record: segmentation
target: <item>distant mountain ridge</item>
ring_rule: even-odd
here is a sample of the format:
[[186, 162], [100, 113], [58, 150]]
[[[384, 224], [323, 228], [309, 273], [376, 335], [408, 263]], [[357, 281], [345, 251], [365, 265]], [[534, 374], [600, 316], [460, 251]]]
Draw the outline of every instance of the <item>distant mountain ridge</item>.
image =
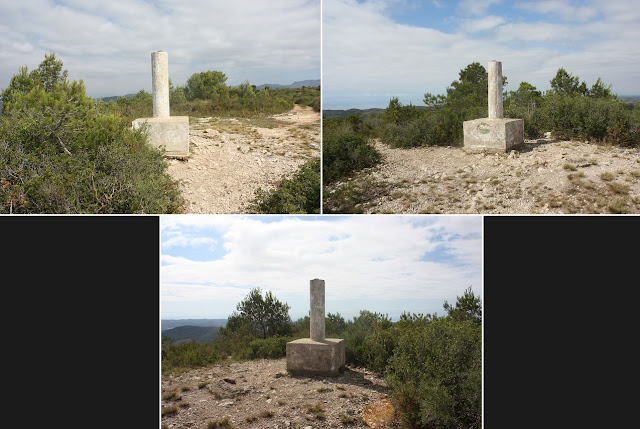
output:
[[311, 87], [320, 86], [321, 82], [320, 78], [315, 80], [309, 80], [297, 81], [289, 85], [271, 84], [264, 84], [256, 87], [257, 90], [260, 90], [267, 86], [272, 89], [287, 88], [301, 88], [304, 86]]
[[201, 319], [161, 319], [161, 330], [163, 331], [174, 328], [182, 326], [210, 327], [222, 327], [226, 325], [228, 319], [208, 319], [205, 318]]
[[164, 338], [168, 337], [172, 339], [174, 344], [191, 341], [202, 343], [211, 342], [217, 335], [220, 329], [220, 326], [211, 326], [207, 327], [199, 326], [180, 326], [162, 331], [162, 337]]
[[[296, 81], [291, 84], [287, 85], [275, 84], [264, 84], [256, 86], [256, 90], [260, 90], [267, 86], [272, 89], [289, 88], [301, 88], [304, 86], [313, 87], [321, 85], [321, 79], [316, 79], [314, 80], [310, 80]], [[132, 98], [135, 94], [127, 94], [122, 96], [116, 96], [100, 97], [96, 98], [104, 102], [115, 101], [120, 97]], [[1, 103], [0, 106], [1, 109]]]

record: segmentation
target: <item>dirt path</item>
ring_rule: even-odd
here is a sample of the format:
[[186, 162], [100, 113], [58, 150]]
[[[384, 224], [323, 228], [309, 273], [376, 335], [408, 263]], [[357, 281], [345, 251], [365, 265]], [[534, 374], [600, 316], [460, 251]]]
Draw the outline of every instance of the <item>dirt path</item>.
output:
[[168, 159], [169, 173], [182, 183], [186, 213], [246, 213], [258, 187], [264, 190], [273, 189], [283, 177], [292, 175], [298, 167], [312, 157], [320, 157], [320, 114], [305, 106], [295, 105], [294, 109], [286, 113], [262, 118], [243, 119], [239, 118], [190, 118], [190, 154], [187, 160]]
[[[223, 366], [219, 365], [190, 371], [181, 375], [162, 377], [162, 409], [165, 414], [162, 418], [163, 427], [175, 429], [183, 428], [206, 429], [211, 422], [221, 423], [226, 417], [233, 428], [319, 428], [340, 427], [367, 428], [362, 419], [363, 411], [368, 404], [370, 409], [377, 404], [386, 402], [386, 385], [384, 380], [361, 368], [348, 368], [342, 375], [335, 377], [293, 377], [286, 372], [286, 359], [250, 361]], [[176, 412], [166, 413], [175, 407]], [[368, 421], [368, 411], [364, 416]]]
[[351, 180], [355, 185], [366, 178], [375, 184], [374, 197], [361, 206], [366, 213], [640, 213], [640, 150], [598, 145], [581, 142], [560, 141], [547, 138], [525, 142], [524, 147], [506, 154], [466, 154], [461, 148], [433, 147], [406, 149], [392, 149], [378, 141], [374, 144], [383, 157], [383, 163]]

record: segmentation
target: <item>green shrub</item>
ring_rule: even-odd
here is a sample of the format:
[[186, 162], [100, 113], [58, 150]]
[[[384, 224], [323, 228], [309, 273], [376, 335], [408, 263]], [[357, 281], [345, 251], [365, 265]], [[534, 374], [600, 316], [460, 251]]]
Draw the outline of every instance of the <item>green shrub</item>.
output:
[[277, 188], [271, 192], [266, 192], [259, 188], [256, 192], [256, 196], [253, 202], [250, 210], [255, 213], [272, 214], [320, 214], [320, 158], [314, 158], [303, 164], [291, 179], [284, 178]]
[[377, 313], [372, 313], [365, 310], [361, 310], [359, 316], [346, 323], [346, 328], [343, 333], [345, 341], [345, 357], [346, 363], [358, 366], [364, 366], [372, 370], [379, 372], [383, 372], [386, 366], [388, 360], [393, 352], [394, 342], [391, 328], [392, 324], [388, 316]]
[[[96, 104], [86, 96], [83, 81], [67, 81], [67, 70], [62, 71], [62, 63], [52, 54], [46, 56], [39, 68], [29, 73], [26, 67], [13, 77], [9, 86], [2, 92], [3, 114], [0, 118], [0, 178], [4, 187], [0, 191], [0, 212], [41, 213], [171, 213], [179, 211], [183, 201], [176, 182], [166, 172], [167, 166], [161, 152], [147, 145], [144, 130], [131, 130], [131, 123], [125, 118], [106, 113], [100, 103]], [[143, 94], [132, 98], [131, 104], [147, 97]]]
[[481, 427], [481, 327], [470, 321], [457, 321], [445, 316], [421, 326], [418, 322], [411, 328], [399, 331], [398, 343], [390, 360], [387, 378], [392, 397], [396, 403], [400, 420], [409, 427], [439, 428]]
[[273, 337], [265, 339], [256, 339], [249, 344], [250, 353], [248, 357], [250, 359], [274, 359], [281, 358], [286, 356], [286, 343], [293, 340], [289, 337]]
[[165, 374], [180, 368], [195, 368], [212, 364], [222, 359], [212, 343], [198, 343], [193, 341], [176, 344], [172, 344], [165, 340], [162, 346], [162, 357], [161, 361], [162, 371]]
[[323, 181], [324, 185], [343, 179], [350, 175], [355, 171], [375, 166], [380, 160], [380, 155], [373, 146], [362, 137], [358, 135], [349, 133], [343, 134], [323, 135]]

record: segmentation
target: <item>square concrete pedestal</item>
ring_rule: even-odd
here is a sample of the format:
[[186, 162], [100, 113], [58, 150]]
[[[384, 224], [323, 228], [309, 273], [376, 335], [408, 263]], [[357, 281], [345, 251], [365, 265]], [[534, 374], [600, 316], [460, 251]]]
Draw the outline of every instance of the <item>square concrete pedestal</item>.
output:
[[464, 146], [464, 150], [471, 153], [478, 152], [506, 152], [524, 143], [524, 123], [522, 119], [498, 119], [482, 118], [463, 122]]
[[345, 364], [345, 340], [328, 338], [322, 341], [315, 341], [308, 338], [293, 341], [286, 344], [286, 349], [287, 371], [294, 375], [303, 375], [312, 376], [316, 375], [325, 376], [334, 376], [338, 375]]
[[141, 118], [133, 120], [133, 129], [137, 129], [144, 123], [148, 123], [149, 143], [154, 147], [165, 147], [165, 156], [174, 157], [186, 157], [189, 153], [189, 116], [171, 116], [169, 117]]

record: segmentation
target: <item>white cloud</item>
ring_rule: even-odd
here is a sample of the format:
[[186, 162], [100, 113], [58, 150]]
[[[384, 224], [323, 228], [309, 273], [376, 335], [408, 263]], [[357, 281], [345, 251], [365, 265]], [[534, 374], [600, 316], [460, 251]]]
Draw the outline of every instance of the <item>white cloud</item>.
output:
[[[405, 299], [453, 299], [472, 283], [480, 291], [481, 217], [450, 216], [433, 218], [407, 217], [356, 216], [325, 219], [307, 220], [291, 217], [264, 222], [260, 218], [231, 216], [203, 217], [218, 225], [218, 218], [225, 218], [226, 229], [223, 235], [228, 253], [220, 260], [201, 262], [166, 254], [162, 256], [161, 277], [163, 300], [187, 300], [214, 299], [218, 291], [233, 303], [237, 303], [237, 294], [245, 296], [251, 286], [271, 290], [286, 302], [297, 302], [308, 294], [309, 281], [314, 278], [325, 279], [327, 287], [327, 300], [354, 301], [364, 298], [381, 302]], [[453, 261], [442, 262], [421, 260], [426, 252], [443, 252], [454, 257]], [[181, 219], [162, 217], [163, 231], [178, 230]], [[174, 224], [170, 228], [165, 223], [166, 218]]]
[[502, 17], [494, 15], [489, 15], [478, 19], [477, 18], [471, 19], [465, 19], [460, 21], [459, 28], [463, 31], [469, 33], [473, 33], [490, 30], [495, 28], [505, 22], [505, 19]]
[[535, 13], [546, 14], [553, 18], [557, 18], [570, 21], [586, 21], [597, 16], [597, 12], [594, 8], [587, 6], [580, 6], [573, 4], [575, 2], [552, 0], [554, 1], [533, 1], [517, 3], [516, 2], [515, 7], [526, 11]]
[[503, 0], [461, 0], [457, 6], [457, 10], [463, 15], [468, 15], [477, 16], [482, 15], [486, 13], [488, 8], [492, 5], [501, 3]]
[[[326, 108], [385, 107], [391, 97], [398, 96], [403, 103], [422, 104], [423, 93], [441, 94], [458, 76], [459, 71], [472, 62], [480, 62], [485, 68], [491, 59], [502, 61], [504, 73], [509, 79], [507, 90], [515, 89], [524, 80], [543, 90], [551, 88], [549, 82], [561, 66], [592, 85], [599, 76], [619, 94], [640, 94], [640, 45], [629, 41], [640, 40], [640, 9], [630, 7], [625, 0], [592, 0], [563, 13], [590, 20], [587, 25], [575, 20], [569, 22], [549, 19], [543, 14], [534, 15], [505, 1], [490, 9], [496, 2], [461, 2], [456, 9], [458, 15], [444, 19], [455, 24], [450, 32], [401, 24], [393, 21], [385, 12], [352, 0], [324, 0], [323, 5], [323, 103]], [[558, 13], [565, 10], [556, 5]]]
[[[72, 79], [83, 79], [90, 95], [116, 95], [143, 89], [151, 90], [150, 53], [162, 49], [169, 53], [169, 72], [174, 84], [183, 84], [192, 73], [208, 70], [220, 70], [228, 75], [228, 84], [235, 85], [247, 79], [252, 83], [291, 83], [296, 80], [317, 78], [320, 70], [320, 0], [278, 0], [263, 2], [252, 0], [236, 0], [229, 2], [162, 0], [151, 2], [140, 0], [117, 0], [94, 2], [71, 0], [57, 3], [38, 0], [26, 2], [1, 2], [0, 7], [3, 40], [0, 52], [0, 87], [4, 87], [23, 64], [35, 68], [44, 58], [44, 54], [53, 51], [64, 63]], [[33, 51], [25, 51], [26, 43], [33, 45]]]

